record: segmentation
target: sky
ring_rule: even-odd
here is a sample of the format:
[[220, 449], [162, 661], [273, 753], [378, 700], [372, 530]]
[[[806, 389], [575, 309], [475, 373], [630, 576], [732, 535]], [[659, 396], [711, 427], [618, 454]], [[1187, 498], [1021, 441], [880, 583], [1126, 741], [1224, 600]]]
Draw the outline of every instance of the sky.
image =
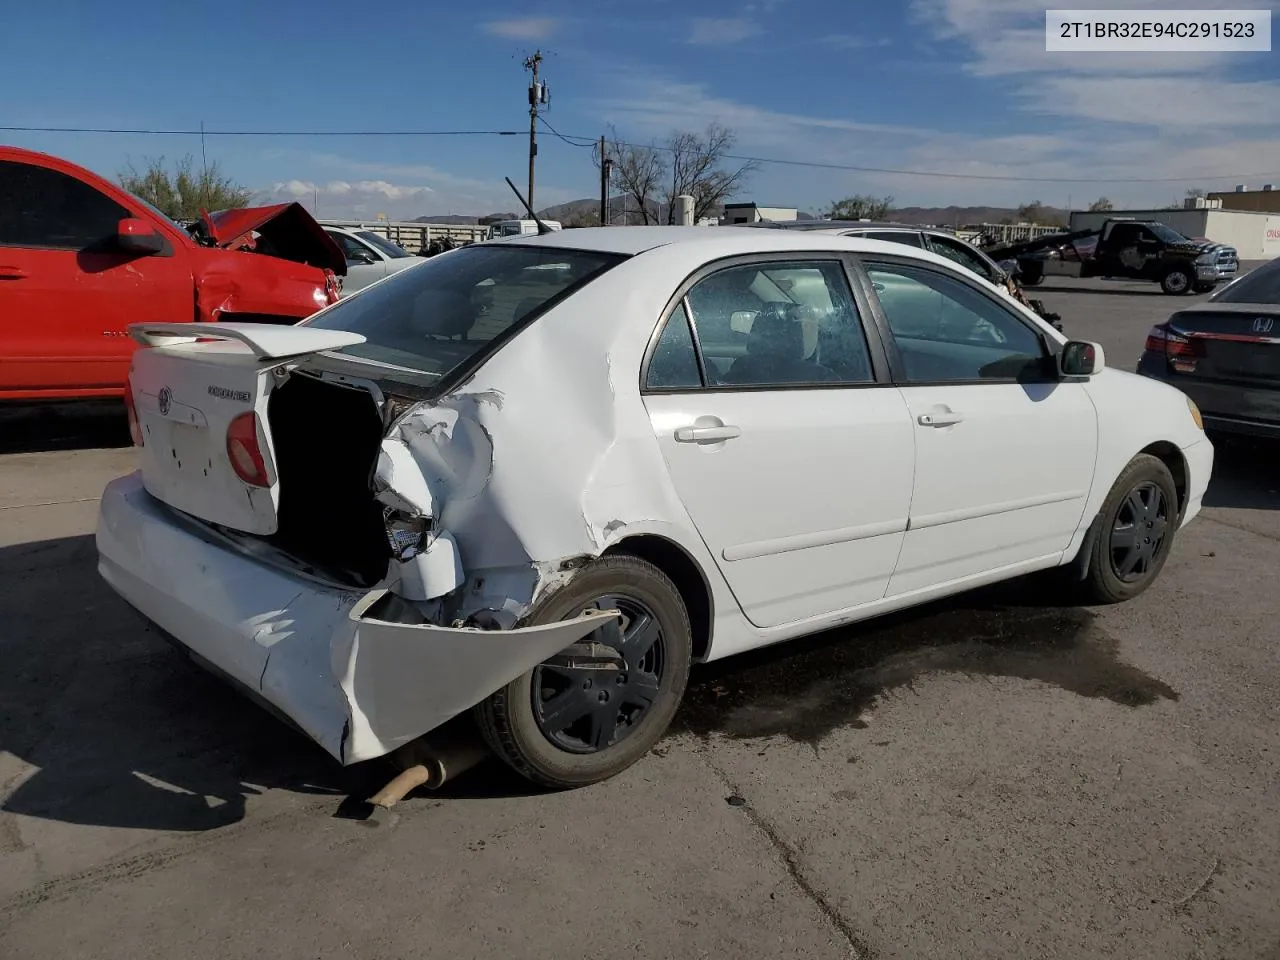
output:
[[[909, 172], [877, 173], [763, 163], [735, 199], [816, 211], [852, 193], [892, 196], [897, 205], [1085, 205], [1103, 194], [1121, 208], [1176, 202], [1186, 191], [1280, 182], [1280, 53], [1045, 53], [1044, 4], [1015, 0], [603, 0], [451, 3], [384, 1], [366, 6], [323, 0], [118, 3], [46, 0], [9, 8], [0, 40], [0, 126], [267, 131], [267, 136], [205, 135], [204, 154], [264, 202], [296, 198], [325, 218], [489, 213], [517, 208], [504, 176], [523, 188], [527, 178], [528, 78], [521, 60], [539, 48], [552, 100], [545, 121], [572, 139], [615, 131], [622, 140], [644, 144], [717, 121], [736, 133], [736, 155]], [[54, 153], [108, 176], [152, 158], [202, 157], [199, 135], [76, 134], [0, 130], [0, 142]], [[540, 130], [535, 207], [598, 195], [598, 174], [589, 148], [559, 139], [544, 127]], [[1280, 0], [1127, 0], [1122, 5], [1093, 0], [1092, 7], [1145, 9], [1280, 8]], [[360, 131], [514, 130], [521, 136], [370, 136]], [[1067, 180], [1166, 179], [1153, 183], [1071, 183]], [[349, 131], [339, 136], [285, 136], [280, 131]], [[1047, 180], [965, 179], [941, 174]]]

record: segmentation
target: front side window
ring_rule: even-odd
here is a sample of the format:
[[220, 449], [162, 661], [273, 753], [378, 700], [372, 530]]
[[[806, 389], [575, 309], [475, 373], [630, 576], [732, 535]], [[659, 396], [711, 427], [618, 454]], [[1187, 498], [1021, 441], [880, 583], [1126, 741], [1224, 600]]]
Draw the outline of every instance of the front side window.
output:
[[754, 387], [818, 384], [854, 384], [874, 381], [867, 342], [841, 263], [827, 262], [768, 262], [722, 269], [694, 285], [687, 295], [709, 385]]
[[48, 168], [15, 161], [0, 161], [0, 245], [78, 250], [100, 247], [111, 243], [117, 235], [119, 221], [132, 216], [128, 210], [95, 188], [71, 176]]
[[913, 266], [868, 263], [867, 271], [904, 365], [906, 380], [916, 383], [1015, 379], [1039, 373], [1046, 352], [1039, 335], [996, 302], [964, 283], [941, 272]]
[[303, 322], [316, 328], [349, 331], [366, 336], [366, 342], [337, 351], [351, 357], [402, 368], [429, 382], [437, 381], [484, 352], [492, 341], [503, 337], [530, 320], [535, 313], [562, 299], [626, 258], [617, 254], [506, 245], [462, 248], [430, 259], [410, 270], [401, 271]]
[[395, 259], [409, 258], [415, 256], [397, 244], [373, 231], [359, 231], [357, 236], [376, 248], [389, 258]]

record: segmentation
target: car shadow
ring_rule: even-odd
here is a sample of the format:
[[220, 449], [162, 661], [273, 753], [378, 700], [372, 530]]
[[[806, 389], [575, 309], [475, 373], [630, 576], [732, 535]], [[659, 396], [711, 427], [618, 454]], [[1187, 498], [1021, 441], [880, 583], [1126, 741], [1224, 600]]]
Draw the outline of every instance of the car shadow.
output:
[[[331, 799], [330, 815], [347, 818], [395, 774], [389, 763], [375, 761], [343, 767], [316, 744], [189, 660], [111, 590], [96, 572], [97, 552], [92, 535], [86, 535], [0, 548], [0, 624], [0, 745], [1, 749], [32, 769], [0, 786], [0, 850], [5, 844], [4, 816], [15, 814], [73, 824], [200, 833], [242, 821], [252, 798], [272, 790]], [[540, 791], [496, 760], [485, 762], [437, 791], [417, 790], [415, 796], [454, 800], [535, 794]]]
[[44, 452], [67, 450], [129, 447], [131, 443], [128, 422], [123, 403], [117, 400], [95, 400], [52, 404], [0, 404], [0, 454]]
[[1205, 507], [1257, 510], [1280, 510], [1280, 472], [1276, 469], [1280, 461], [1280, 441], [1229, 436], [1214, 435], [1215, 460], [1212, 479], [1203, 501]]

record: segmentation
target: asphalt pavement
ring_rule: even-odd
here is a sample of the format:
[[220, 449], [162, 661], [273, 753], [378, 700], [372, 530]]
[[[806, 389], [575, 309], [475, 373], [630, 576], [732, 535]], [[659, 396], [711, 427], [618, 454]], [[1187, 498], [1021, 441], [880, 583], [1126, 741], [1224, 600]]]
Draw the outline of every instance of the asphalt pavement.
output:
[[[614, 957], [1193, 958], [1280, 958], [1280, 601], [1280, 450], [1263, 444], [1223, 443], [1204, 514], [1180, 535], [1160, 581], [1136, 602], [1100, 610], [1063, 607], [1036, 582], [1016, 583], [701, 668], [673, 731], [649, 757], [613, 781], [572, 793], [540, 793], [490, 762], [435, 793], [413, 795], [388, 816], [362, 820], [351, 813], [380, 781], [377, 765], [344, 770], [304, 739], [180, 657], [97, 578], [92, 533], [98, 493], [134, 460], [119, 411], [0, 418], [0, 953], [5, 960], [204, 958]], [[1181, 303], [1141, 284], [1055, 280], [1033, 292], [1062, 314], [1069, 335], [1103, 343], [1110, 364], [1132, 370], [1148, 328]]]

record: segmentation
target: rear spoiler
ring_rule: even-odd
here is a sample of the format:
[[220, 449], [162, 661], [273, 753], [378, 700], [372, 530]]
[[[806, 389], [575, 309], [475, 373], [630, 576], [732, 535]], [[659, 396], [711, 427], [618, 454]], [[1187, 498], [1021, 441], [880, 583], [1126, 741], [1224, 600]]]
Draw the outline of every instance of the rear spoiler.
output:
[[142, 346], [161, 346], [204, 339], [215, 339], [242, 343], [252, 351], [258, 360], [280, 359], [339, 349], [363, 343], [367, 339], [362, 335], [345, 331], [319, 329], [303, 326], [250, 323], [171, 323], [135, 323], [128, 326], [129, 335]]

